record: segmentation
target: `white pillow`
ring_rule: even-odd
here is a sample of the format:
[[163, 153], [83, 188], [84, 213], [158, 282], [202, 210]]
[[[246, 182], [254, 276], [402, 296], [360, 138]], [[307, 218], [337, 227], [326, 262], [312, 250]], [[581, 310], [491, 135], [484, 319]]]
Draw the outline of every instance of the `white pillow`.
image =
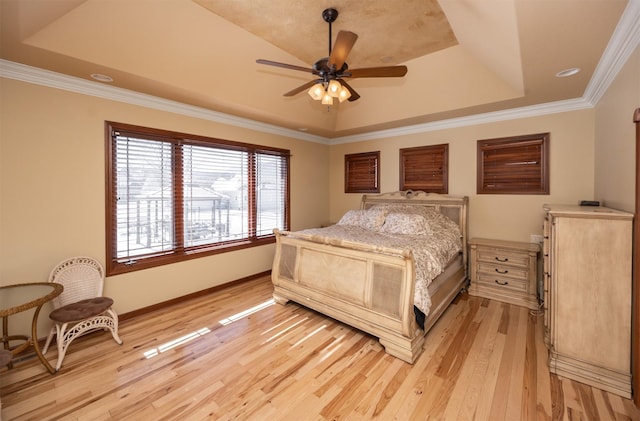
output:
[[421, 215], [417, 214], [395, 213], [389, 213], [386, 217], [383, 225], [380, 231], [387, 233], [411, 235], [430, 235], [431, 231], [430, 227], [426, 219]]
[[361, 226], [363, 217], [365, 211], [361, 210], [350, 210], [345, 213], [337, 223], [339, 225], [346, 225]]
[[386, 212], [379, 210], [348, 210], [336, 224], [343, 225], [348, 225], [357, 226], [364, 229], [373, 230], [379, 230], [382, 226], [385, 220]]

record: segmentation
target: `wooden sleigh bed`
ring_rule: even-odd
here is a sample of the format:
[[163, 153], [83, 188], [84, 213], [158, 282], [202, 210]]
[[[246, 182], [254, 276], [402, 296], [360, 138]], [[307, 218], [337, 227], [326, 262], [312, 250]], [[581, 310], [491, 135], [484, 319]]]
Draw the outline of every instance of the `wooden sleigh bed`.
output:
[[417, 310], [414, 301], [416, 274], [416, 264], [412, 250], [372, 245], [341, 239], [333, 239], [318, 234], [317, 230], [306, 230], [299, 232], [276, 231], [276, 250], [272, 269], [273, 295], [276, 302], [284, 304], [291, 300], [378, 337], [386, 352], [409, 363], [413, 363], [422, 351], [425, 335], [460, 291], [467, 286], [467, 212], [468, 198], [420, 192], [406, 191], [373, 195], [363, 195], [361, 205], [361, 211], [389, 206], [414, 207], [425, 207], [443, 214], [458, 225], [461, 247], [439, 275], [429, 283], [427, 288], [431, 303], [428, 313]]

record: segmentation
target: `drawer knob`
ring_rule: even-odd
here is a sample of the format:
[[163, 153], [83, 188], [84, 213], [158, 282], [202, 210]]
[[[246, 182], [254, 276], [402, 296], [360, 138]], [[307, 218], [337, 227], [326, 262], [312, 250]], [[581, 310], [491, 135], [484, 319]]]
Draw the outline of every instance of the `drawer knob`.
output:
[[508, 285], [508, 281], [500, 282], [502, 281], [496, 280], [495, 279], [495, 283], [499, 284], [500, 285]]
[[506, 274], [510, 271], [506, 270], [502, 271], [497, 268], [495, 268], [495, 271], [498, 273], [502, 274]]
[[508, 262], [509, 260], [508, 258], [500, 259], [502, 258], [496, 257], [495, 256], [495, 260], [499, 261], [500, 262]]

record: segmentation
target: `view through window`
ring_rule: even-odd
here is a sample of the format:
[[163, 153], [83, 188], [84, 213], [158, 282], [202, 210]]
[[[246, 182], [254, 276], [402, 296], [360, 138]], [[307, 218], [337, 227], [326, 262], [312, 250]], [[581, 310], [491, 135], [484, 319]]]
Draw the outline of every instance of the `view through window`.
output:
[[108, 122], [108, 174], [107, 199], [108, 273], [118, 273], [163, 264], [194, 257], [200, 253], [214, 253], [273, 241], [273, 228], [288, 229], [288, 181], [289, 151], [145, 128]]

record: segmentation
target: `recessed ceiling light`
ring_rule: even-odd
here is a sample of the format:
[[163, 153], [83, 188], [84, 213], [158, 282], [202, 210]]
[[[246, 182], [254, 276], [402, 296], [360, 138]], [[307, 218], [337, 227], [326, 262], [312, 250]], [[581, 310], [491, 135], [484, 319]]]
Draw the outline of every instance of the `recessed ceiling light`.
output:
[[384, 56], [379, 60], [384, 63], [390, 63], [395, 59], [391, 56]]
[[558, 72], [555, 76], [560, 78], [562, 77], [566, 77], [574, 75], [578, 73], [582, 69], [578, 68], [569, 68]]
[[308, 128], [304, 127], [300, 127], [302, 128], [298, 128], [298, 130], [304, 132], [308, 131]]
[[101, 74], [95, 73], [90, 75], [93, 79], [94, 79], [101, 82], [113, 82], [113, 78], [112, 78], [109, 76]]

